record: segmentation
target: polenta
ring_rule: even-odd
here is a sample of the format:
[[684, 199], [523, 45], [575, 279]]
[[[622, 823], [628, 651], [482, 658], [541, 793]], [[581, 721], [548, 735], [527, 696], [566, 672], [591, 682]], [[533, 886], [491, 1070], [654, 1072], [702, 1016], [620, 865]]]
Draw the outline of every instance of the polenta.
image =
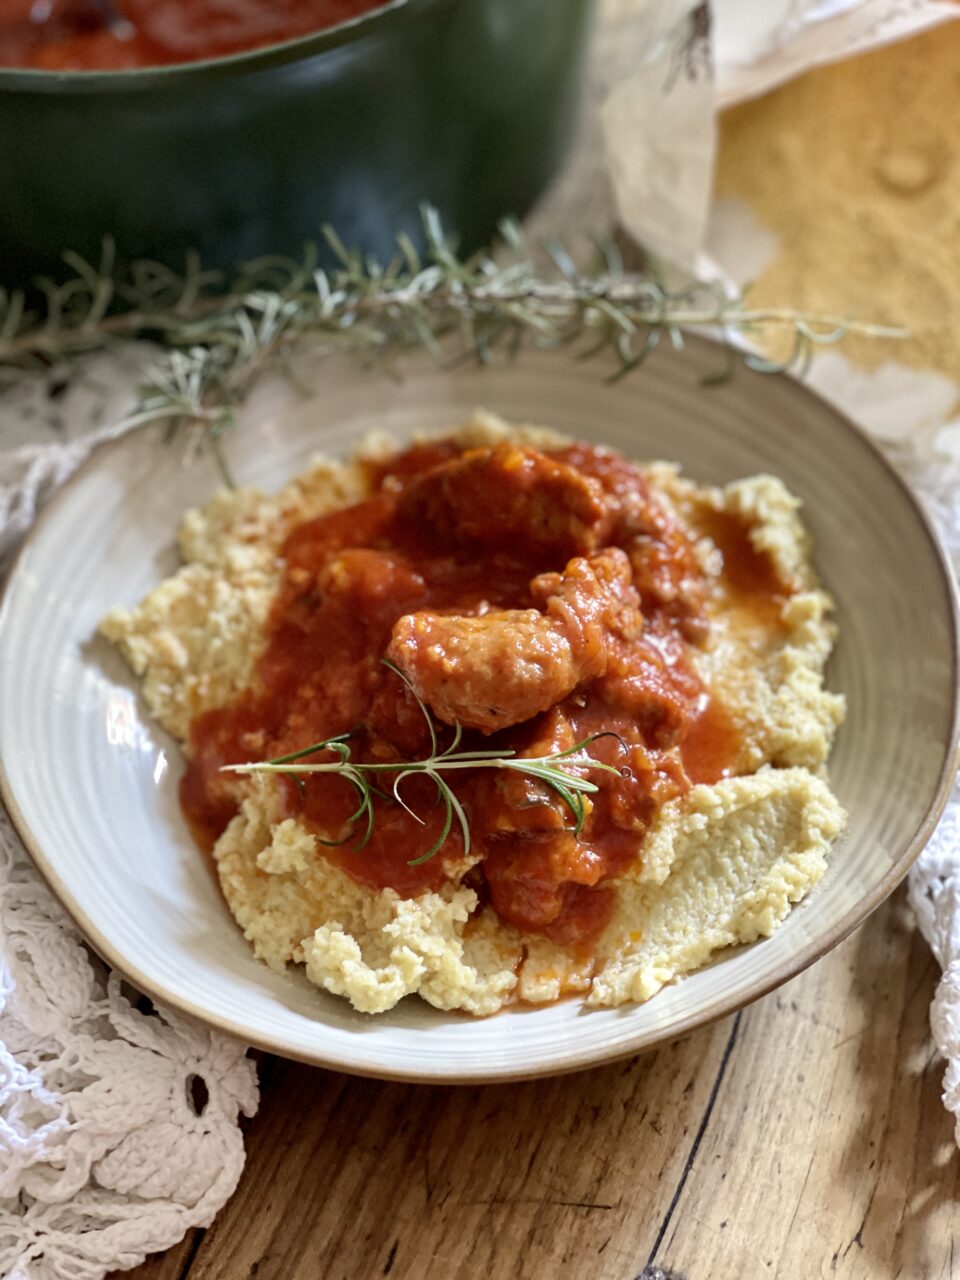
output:
[[[188, 765], [180, 797], [192, 827], [210, 842], [227, 904], [260, 960], [276, 969], [301, 964], [311, 982], [373, 1015], [416, 993], [437, 1008], [486, 1015], [518, 1001], [539, 1004], [578, 992], [590, 1006], [645, 1000], [725, 947], [768, 936], [822, 875], [845, 816], [827, 780], [826, 762], [845, 707], [822, 676], [834, 639], [831, 599], [816, 579], [798, 502], [776, 477], [758, 476], [720, 488], [700, 488], [665, 462], [639, 467], [615, 453], [480, 414], [456, 431], [400, 451], [388, 437], [371, 438], [349, 463], [321, 459], [274, 497], [249, 489], [221, 493], [182, 521], [180, 570], [132, 608], [115, 607], [100, 626], [137, 674], [154, 718], [183, 744]], [[490, 766], [447, 774], [472, 839], [458, 820], [444, 833], [444, 810], [428, 777], [410, 776], [401, 787], [412, 814], [390, 794], [404, 765], [429, 756], [431, 730], [442, 749], [499, 751], [517, 761], [552, 758], [586, 741], [571, 770], [596, 783], [579, 812], [536, 774]], [[354, 790], [335, 774], [224, 773], [223, 766], [274, 759], [338, 735], [361, 766], [379, 768], [367, 835]]]

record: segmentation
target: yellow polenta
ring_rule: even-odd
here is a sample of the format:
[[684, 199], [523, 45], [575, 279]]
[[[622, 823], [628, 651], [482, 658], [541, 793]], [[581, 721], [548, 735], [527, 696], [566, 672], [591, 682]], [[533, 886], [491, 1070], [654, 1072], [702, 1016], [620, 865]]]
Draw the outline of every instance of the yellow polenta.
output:
[[[777, 478], [761, 475], [717, 490], [698, 488], [665, 463], [646, 471], [657, 498], [695, 528], [697, 509], [725, 510], [746, 520], [753, 542], [794, 585], [775, 630], [759, 631], [722, 597], [717, 550], [706, 535], [696, 545], [702, 568], [716, 586], [711, 605], [711, 643], [694, 657], [701, 677], [722, 699], [743, 737], [742, 775], [695, 787], [663, 806], [644, 838], [634, 870], [615, 881], [616, 906], [588, 960], [540, 935], [522, 933], [499, 919], [462, 880], [472, 861], [448, 862], [449, 881], [442, 890], [408, 898], [361, 884], [325, 856], [314, 834], [282, 812], [276, 781], [267, 776], [234, 778], [239, 809], [213, 850], [226, 902], [259, 958], [275, 969], [301, 963], [310, 981], [368, 1013], [383, 1012], [413, 992], [439, 1008], [487, 1015], [518, 999], [537, 1004], [580, 991], [589, 1005], [613, 1005], [647, 999], [665, 984], [702, 965], [719, 949], [769, 935], [823, 874], [830, 845], [843, 829], [844, 812], [828, 786], [826, 764], [844, 701], [823, 686], [823, 669], [834, 639], [830, 599], [816, 580], [796, 501]], [[144, 696], [157, 721], [182, 742], [194, 715], [223, 705], [247, 686], [264, 645], [263, 628], [283, 572], [277, 549], [297, 524], [365, 497], [367, 481], [362, 465], [323, 459], [272, 498], [252, 489], [219, 493], [204, 509], [187, 514], [179, 533], [183, 567], [132, 609], [114, 608], [101, 625], [142, 681]], [[455, 433], [463, 444], [482, 445], [511, 437], [538, 448], [556, 444], [560, 438], [542, 429], [513, 427], [480, 413]], [[367, 458], [390, 454], [392, 442], [375, 437], [361, 451]]]

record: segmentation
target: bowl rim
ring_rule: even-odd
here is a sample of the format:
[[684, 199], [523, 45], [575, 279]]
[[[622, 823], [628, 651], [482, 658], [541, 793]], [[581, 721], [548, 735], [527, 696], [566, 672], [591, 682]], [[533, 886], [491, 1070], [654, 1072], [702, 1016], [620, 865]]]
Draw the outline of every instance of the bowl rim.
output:
[[270, 44], [219, 56], [139, 68], [53, 71], [35, 68], [0, 67], [0, 93], [32, 93], [55, 96], [134, 92], [164, 87], [165, 82], [195, 79], [225, 79], [302, 61], [362, 40], [371, 29], [390, 31], [409, 21], [415, 21], [432, 9], [455, 4], [459, 0], [382, 0], [377, 7], [326, 28]]
[[[282, 1038], [252, 1036], [244, 1026], [166, 990], [159, 983], [117, 955], [109, 939], [98, 930], [71, 896], [31, 828], [14, 795], [4, 762], [0, 756], [0, 799], [42, 878], [92, 949], [126, 981], [158, 1003], [256, 1049], [311, 1065], [365, 1078], [412, 1083], [462, 1085], [509, 1082], [565, 1075], [623, 1060], [681, 1038], [737, 1012], [792, 979], [841, 943], [892, 894], [928, 843], [951, 796], [960, 766], [960, 592], [950, 557], [929, 515], [902, 475], [864, 429], [801, 380], [788, 373], [762, 375], [786, 380], [800, 397], [827, 415], [885, 470], [916, 515], [938, 567], [949, 610], [952, 718], [934, 793], [925, 812], [882, 879], [837, 922], [825, 939], [807, 944], [741, 994], [726, 997], [706, 1016], [690, 1013], [665, 1030], [653, 1028], [609, 1052], [600, 1047], [548, 1067], [466, 1070], [455, 1075], [408, 1069], [390, 1071], [374, 1065], [347, 1065], [319, 1049], [307, 1052], [284, 1043]], [[94, 468], [105, 451], [124, 446], [136, 431], [98, 441], [76, 471], [60, 487], [36, 519], [15, 554], [0, 590], [0, 606], [4, 605], [21, 563], [40, 533], [54, 517], [68, 490]], [[710, 348], [719, 344], [706, 336], [685, 334], [686, 346]]]

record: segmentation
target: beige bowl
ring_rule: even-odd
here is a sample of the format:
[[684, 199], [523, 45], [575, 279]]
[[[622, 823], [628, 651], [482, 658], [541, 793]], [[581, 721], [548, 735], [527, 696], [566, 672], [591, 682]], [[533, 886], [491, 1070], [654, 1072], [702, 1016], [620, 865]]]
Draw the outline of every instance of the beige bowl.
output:
[[794, 380], [742, 372], [726, 386], [705, 390], [698, 379], [722, 360], [715, 348], [697, 340], [683, 353], [659, 353], [641, 373], [611, 385], [600, 366], [533, 351], [511, 365], [439, 373], [427, 360], [413, 359], [401, 384], [331, 363], [322, 368], [322, 394], [305, 401], [279, 381], [260, 387], [226, 449], [239, 481], [277, 487], [317, 452], [346, 453], [367, 430], [442, 429], [482, 404], [514, 421], [536, 421], [616, 447], [636, 457], [674, 459], [699, 481], [720, 482], [765, 470], [778, 475], [803, 498], [821, 572], [839, 604], [840, 642], [829, 669], [829, 684], [847, 695], [849, 710], [831, 764], [833, 783], [851, 819], [824, 879], [772, 938], [729, 953], [640, 1006], [584, 1011], [578, 1002], [505, 1012], [482, 1022], [439, 1012], [414, 999], [373, 1020], [310, 986], [296, 973], [277, 975], [256, 962], [226, 910], [212, 876], [190, 841], [176, 805], [179, 751], [144, 715], [134, 683], [116, 655], [93, 639], [97, 622], [111, 604], [135, 601], [175, 567], [173, 532], [183, 510], [208, 498], [217, 481], [209, 463], [184, 470], [178, 450], [161, 446], [151, 431], [101, 449], [53, 503], [31, 535], [12, 575], [0, 615], [0, 755], [4, 798], [42, 873], [98, 951], [155, 998], [277, 1053], [362, 1074], [419, 1080], [479, 1081], [568, 1071], [639, 1051], [727, 1013], [794, 975], [838, 942], [893, 890], [930, 834], [956, 771], [958, 743], [956, 602], [948, 563], [915, 501], [879, 453], [855, 428]]

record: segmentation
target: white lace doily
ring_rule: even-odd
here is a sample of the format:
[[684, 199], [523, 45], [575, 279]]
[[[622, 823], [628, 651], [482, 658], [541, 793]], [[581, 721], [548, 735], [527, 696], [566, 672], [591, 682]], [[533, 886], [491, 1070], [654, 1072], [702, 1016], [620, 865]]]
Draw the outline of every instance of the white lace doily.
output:
[[[15, 1280], [99, 1280], [109, 1270], [134, 1266], [148, 1254], [171, 1247], [193, 1226], [206, 1226], [236, 1187], [245, 1159], [237, 1116], [254, 1114], [258, 1099], [255, 1069], [242, 1044], [141, 1000], [95, 959], [39, 877], [0, 806], [0, 1275]], [[89, 438], [27, 447], [0, 455], [0, 571], [44, 500], [88, 454]]]

